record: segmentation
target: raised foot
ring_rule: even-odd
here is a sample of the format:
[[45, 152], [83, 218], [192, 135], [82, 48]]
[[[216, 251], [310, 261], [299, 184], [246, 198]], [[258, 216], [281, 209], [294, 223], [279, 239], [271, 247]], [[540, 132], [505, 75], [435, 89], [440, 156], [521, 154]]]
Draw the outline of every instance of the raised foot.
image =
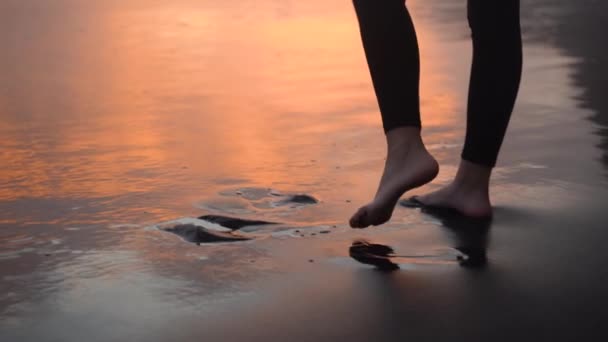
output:
[[426, 150], [420, 142], [421, 145], [394, 151], [389, 151], [383, 175], [376, 195], [373, 201], [358, 209], [349, 221], [351, 228], [365, 228], [371, 225], [377, 226], [386, 222], [391, 218], [394, 208], [398, 200], [405, 192], [417, 187], [421, 186], [433, 180], [436, 176], [439, 170], [438, 163]]

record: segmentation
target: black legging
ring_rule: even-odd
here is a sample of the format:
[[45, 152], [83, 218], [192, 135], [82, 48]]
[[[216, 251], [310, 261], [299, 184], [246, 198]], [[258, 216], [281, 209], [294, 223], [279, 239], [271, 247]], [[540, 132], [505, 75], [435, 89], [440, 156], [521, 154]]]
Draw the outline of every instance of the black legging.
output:
[[[462, 158], [471, 162], [491, 167], [495, 166], [497, 157], [509, 122], [519, 87], [522, 65], [522, 47], [519, 17], [519, 0], [468, 0], [468, 21], [472, 32], [473, 56], [469, 89], [466, 136]], [[360, 27], [363, 44], [375, 91], [378, 100], [385, 132], [397, 127], [408, 126], [420, 126], [419, 84], [420, 68], [419, 52], [415, 29], [408, 11], [403, 0], [353, 0]]]

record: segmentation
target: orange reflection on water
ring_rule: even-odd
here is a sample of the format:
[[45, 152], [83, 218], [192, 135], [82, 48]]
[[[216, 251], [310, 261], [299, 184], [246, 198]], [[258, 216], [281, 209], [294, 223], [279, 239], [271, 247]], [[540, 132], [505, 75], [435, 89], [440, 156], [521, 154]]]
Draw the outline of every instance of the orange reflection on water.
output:
[[[148, 6], [124, 6], [114, 4], [94, 9], [94, 21], [61, 22], [61, 18], [47, 18], [48, 24], [58, 26], [35, 40], [18, 43], [15, 48], [24, 51], [41, 44], [50, 44], [57, 54], [26, 56], [13, 76], [31, 81], [9, 83], [10, 93], [21, 94], [2, 104], [2, 116], [10, 119], [2, 124], [2, 159], [0, 199], [10, 200], [22, 197], [82, 197], [93, 198], [159, 191], [175, 201], [193, 198], [197, 193], [214, 194], [222, 187], [214, 180], [226, 178], [242, 179], [248, 185], [302, 188], [327, 199], [340, 193], [356, 202], [364, 200], [374, 188], [384, 149], [380, 120], [360, 40], [355, 16], [350, 3], [325, 5], [329, 11], [316, 9], [314, 4], [288, 3], [295, 8], [268, 13], [276, 4], [261, 2], [258, 9], [230, 3], [203, 6], [187, 2], [176, 4], [160, 1]], [[443, 83], [447, 64], [436, 62], [446, 55], [432, 29], [421, 20], [418, 25], [423, 60], [421, 85], [424, 124], [431, 127], [453, 125], [454, 113], [461, 105], [458, 93]], [[42, 72], [44, 63], [55, 66], [60, 72]], [[353, 167], [373, 160], [369, 168]], [[445, 137], [431, 136], [431, 142]]]

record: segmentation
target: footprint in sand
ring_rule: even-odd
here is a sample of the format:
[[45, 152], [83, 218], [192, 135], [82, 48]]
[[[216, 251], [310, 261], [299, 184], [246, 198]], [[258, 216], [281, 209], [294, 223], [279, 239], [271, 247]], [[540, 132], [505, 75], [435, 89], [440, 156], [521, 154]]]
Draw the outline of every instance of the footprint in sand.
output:
[[318, 199], [311, 195], [302, 193], [283, 193], [275, 189], [254, 187], [245, 187], [247, 188], [229, 189], [219, 192], [220, 197], [215, 197], [198, 204], [197, 206], [203, 209], [213, 211], [220, 211], [236, 215], [251, 214], [261, 210], [282, 210], [297, 209], [320, 203]]
[[162, 223], [152, 226], [152, 228], [178, 235], [185, 241], [194, 243], [198, 245], [202, 243], [234, 242], [251, 240], [253, 237], [247, 236], [235, 231], [245, 227], [267, 225], [276, 224], [278, 223], [265, 221], [244, 219], [218, 215], [205, 215], [198, 218], [183, 218]]

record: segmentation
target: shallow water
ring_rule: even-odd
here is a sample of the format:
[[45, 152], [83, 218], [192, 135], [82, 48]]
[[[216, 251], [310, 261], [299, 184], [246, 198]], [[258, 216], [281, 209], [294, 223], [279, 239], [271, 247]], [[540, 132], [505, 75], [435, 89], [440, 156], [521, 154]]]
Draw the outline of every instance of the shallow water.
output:
[[[349, 215], [373, 195], [383, 162], [384, 138], [350, 2], [306, 1], [148, 1], [4, 0], [0, 5], [0, 200], [0, 333], [10, 340], [190, 340], [194, 338], [249, 340], [286, 336], [301, 340], [347, 336], [353, 338], [438, 335], [492, 336], [513, 324], [564, 327], [571, 318], [571, 328], [593, 332], [606, 310], [599, 304], [606, 295], [603, 270], [607, 187], [607, 100], [603, 95], [606, 56], [600, 35], [606, 6], [596, 1], [543, 0], [524, 4], [525, 68], [520, 95], [492, 185], [496, 217], [488, 238], [467, 240], [442, 228], [441, 222], [418, 211], [398, 207], [390, 224], [380, 229], [354, 232], [346, 227]], [[443, 166], [437, 181], [412, 193], [420, 193], [447, 182], [455, 172], [462, 143], [470, 53], [463, 2], [409, 0], [422, 47], [422, 105], [425, 142]], [[245, 232], [255, 240], [229, 244], [196, 246], [151, 227], [165, 221], [213, 213], [282, 223], [278, 226]], [[400, 260], [402, 269], [391, 283], [348, 258], [348, 245], [359, 236], [384, 243], [409, 256]], [[473, 276], [458, 265], [455, 248], [472, 241], [488, 249], [489, 266]], [[310, 205], [278, 205], [276, 194], [309, 194], [320, 201]], [[394, 328], [396, 314], [411, 318], [413, 323]], [[475, 317], [496, 328], [475, 331]], [[229, 329], [237, 312], [245, 331]], [[457, 306], [471, 315], [460, 324], [450, 319], [461, 316]], [[568, 337], [568, 333], [554, 334], [539, 328], [537, 336]], [[447, 326], [443, 333], [430, 329], [438, 320]], [[510, 313], [493, 311], [496, 304], [511, 307]], [[524, 311], [525, 303], [535, 303], [535, 310]], [[381, 289], [387, 297], [373, 297]], [[364, 305], [369, 313], [356, 312]]]

